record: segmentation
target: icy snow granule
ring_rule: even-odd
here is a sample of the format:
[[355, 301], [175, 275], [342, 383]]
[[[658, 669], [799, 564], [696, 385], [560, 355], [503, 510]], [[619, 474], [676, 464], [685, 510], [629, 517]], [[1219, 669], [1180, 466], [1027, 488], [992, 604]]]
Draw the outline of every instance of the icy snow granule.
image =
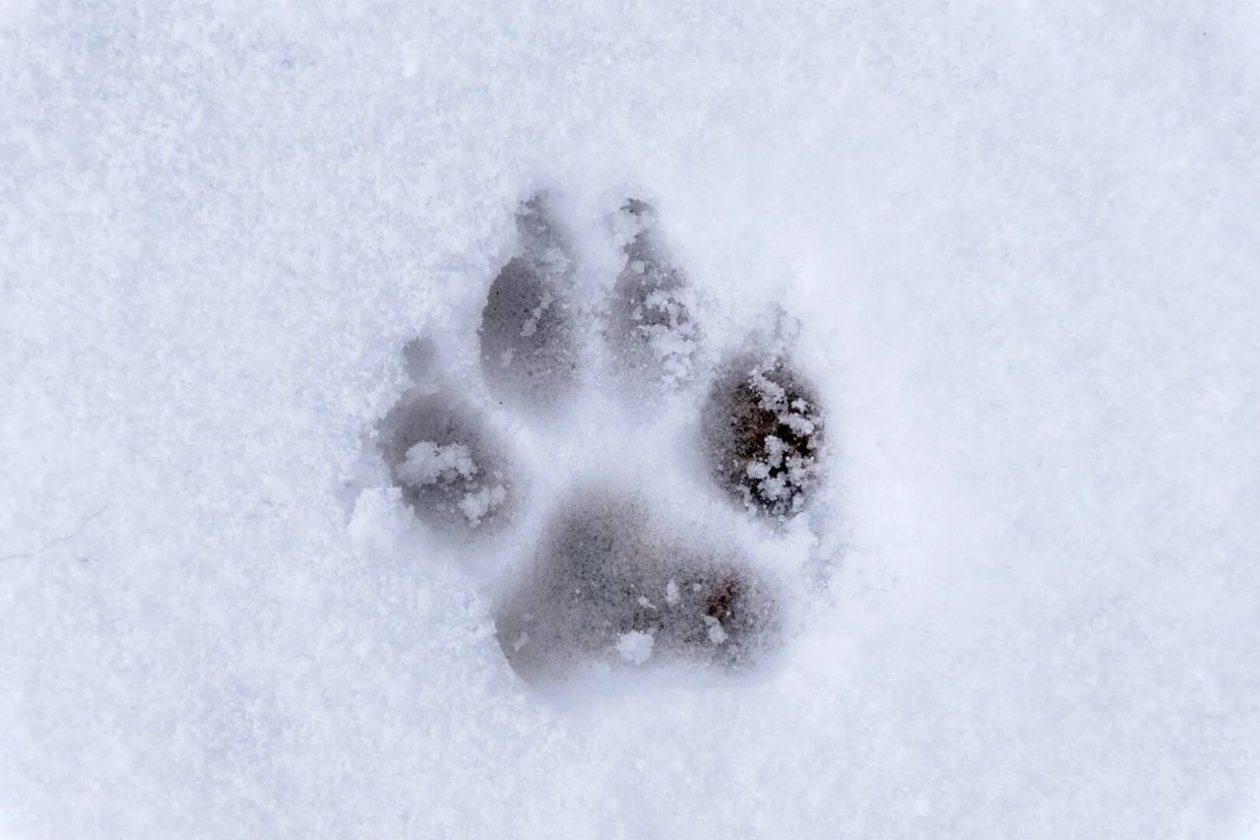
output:
[[473, 528], [477, 527], [485, 516], [506, 499], [506, 491], [500, 484], [492, 488], [483, 488], [476, 492], [471, 492], [465, 495], [457, 506]]
[[708, 637], [711, 642], [716, 645], [720, 645], [728, 639], [728, 635], [718, 619], [712, 616], [705, 616], [704, 620], [708, 628]]
[[554, 301], [554, 297], [549, 290], [544, 290], [542, 298], [539, 304], [531, 313], [523, 325], [521, 331], [521, 337], [530, 337], [534, 335], [537, 329], [540, 320], [547, 309]]
[[404, 481], [418, 487], [422, 487], [437, 483], [448, 483], [458, 478], [470, 478], [478, 472], [468, 447], [462, 444], [449, 444], [440, 446], [430, 441], [421, 441], [410, 448], [407, 452], [405, 460], [398, 470], [399, 477]]
[[624, 661], [637, 665], [641, 665], [645, 663], [651, 658], [654, 640], [650, 634], [638, 631], [631, 631], [621, 635], [616, 644], [616, 649]]

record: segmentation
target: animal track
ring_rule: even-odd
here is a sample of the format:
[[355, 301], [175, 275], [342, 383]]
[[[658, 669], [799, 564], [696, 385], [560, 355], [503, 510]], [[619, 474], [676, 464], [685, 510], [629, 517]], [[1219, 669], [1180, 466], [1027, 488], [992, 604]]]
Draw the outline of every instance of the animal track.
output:
[[708, 446], [706, 452], [714, 478], [732, 497], [775, 517], [790, 517], [801, 511], [820, 475], [819, 455], [823, 439], [823, 424], [814, 390], [797, 375], [781, 357], [762, 358], [745, 353], [727, 364], [714, 382], [702, 413], [702, 426]]
[[548, 214], [543, 197], [537, 196], [526, 203], [518, 215], [519, 253], [504, 266], [491, 286], [482, 316], [480, 334], [482, 370], [488, 382], [500, 394], [522, 403], [543, 406], [568, 393], [576, 377], [577, 359], [573, 321], [569, 303], [574, 263], [569, 246]]
[[631, 200], [623, 209], [620, 217], [629, 240], [623, 249], [626, 259], [612, 291], [608, 333], [618, 350], [613, 358], [624, 375], [641, 382], [656, 382], [665, 387], [677, 386], [689, 378], [700, 338], [699, 328], [692, 314], [693, 297], [682, 273], [668, 261], [657, 233], [655, 211], [643, 201]]
[[688, 659], [707, 664], [740, 665], [755, 657], [766, 638], [778, 630], [777, 601], [769, 589], [744, 563], [687, 544], [653, 528], [645, 505], [635, 498], [597, 493], [572, 500], [552, 518], [547, 536], [530, 569], [498, 610], [496, 622], [500, 646], [516, 671], [528, 679], [555, 677], [601, 659], [614, 657], [637, 666], [651, 658]]
[[382, 420], [381, 451], [392, 480], [402, 490], [402, 498], [423, 522], [444, 529], [486, 526], [503, 521], [511, 482], [497, 446], [491, 444], [484, 429], [470, 410], [443, 394], [411, 393]]
[[[478, 327], [481, 381], [499, 407], [476, 405], [438, 379], [416, 384], [377, 425], [377, 449], [402, 500], [429, 531], [470, 550], [482, 537], [514, 546], [525, 541], [521, 511], [543, 509], [541, 533], [496, 587], [494, 615], [498, 643], [511, 667], [531, 684], [549, 683], [593, 670], [630, 670], [662, 664], [726, 670], [747, 668], [782, 645], [785, 610], [783, 588], [776, 572], [732, 536], [741, 518], [770, 542], [808, 508], [823, 475], [824, 419], [816, 393], [778, 341], [759, 341], [727, 354], [723, 364], [708, 365], [696, 296], [662, 236], [653, 207], [631, 199], [613, 217], [605, 232], [619, 248], [619, 268], [597, 307], [582, 305], [578, 284], [598, 282], [598, 261], [585, 260], [546, 196], [534, 196], [518, 211], [516, 252], [493, 278]], [[533, 448], [495, 434], [481, 413], [496, 411], [510, 419], [516, 433], [542, 442]], [[673, 487], [708, 487], [681, 509], [660, 492], [666, 474], [678, 477]], [[610, 391], [660, 409], [651, 420], [607, 400]], [[404, 351], [410, 368], [435, 367], [426, 346], [413, 341]], [[573, 416], [554, 413], [581, 403], [594, 426], [579, 437]], [[531, 466], [512, 449], [547, 453], [578, 452], [568, 463], [545, 454]], [[682, 526], [674, 513], [708, 504], [700, 520]]]

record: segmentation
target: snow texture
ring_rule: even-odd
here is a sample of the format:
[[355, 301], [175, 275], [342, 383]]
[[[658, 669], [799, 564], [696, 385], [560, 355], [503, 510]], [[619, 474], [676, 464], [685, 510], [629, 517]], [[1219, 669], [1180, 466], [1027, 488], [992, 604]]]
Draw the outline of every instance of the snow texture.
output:
[[[16, 838], [464, 837], [1245, 838], [1260, 836], [1260, 563], [1260, 239], [1253, 219], [1260, 202], [1260, 12], [1252, 2], [686, 4], [159, 2], [0, 1], [0, 836]], [[600, 639], [609, 671], [551, 696], [512, 668], [514, 642], [495, 624], [584, 486], [638, 496], [660, 545], [726, 547], [777, 587], [778, 647], [748, 670], [688, 669], [657, 636], [642, 667], [621, 658], [644, 644], [632, 622]], [[577, 336], [556, 359], [482, 357], [496, 333], [479, 332], [491, 289], [526, 237], [512, 222], [521, 201], [551, 188], [574, 241], [524, 255], [568, 296], [522, 301], [498, 332], [574, 324], [562, 300], [609, 307], [632, 240], [608, 237], [609, 221], [634, 196], [658, 209], [660, 252], [679, 273], [698, 338], [679, 386], [647, 399], [622, 375], [571, 365], [617, 348]], [[715, 372], [774, 306], [802, 325], [790, 358], [826, 412], [826, 471], [801, 514], [772, 526], [717, 494], [687, 425]], [[417, 443], [466, 447], [478, 473], [418, 488], [394, 474]], [[688, 609], [690, 579], [665, 569], [628, 603]], [[500, 485], [505, 498], [472, 529], [460, 503]], [[489, 395], [496, 363], [514, 386]]]
[[620, 636], [616, 644], [617, 651], [624, 660], [636, 665], [645, 664], [651, 657], [655, 638], [649, 633], [638, 631], [629, 631]]

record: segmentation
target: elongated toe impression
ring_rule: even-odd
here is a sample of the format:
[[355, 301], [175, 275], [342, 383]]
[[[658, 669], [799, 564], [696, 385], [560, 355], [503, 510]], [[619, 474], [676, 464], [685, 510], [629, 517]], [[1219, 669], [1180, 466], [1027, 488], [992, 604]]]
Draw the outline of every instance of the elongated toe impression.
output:
[[613, 288], [609, 309], [608, 331], [613, 362], [620, 372], [638, 386], [672, 388], [690, 378], [701, 334], [694, 313], [693, 295], [685, 276], [668, 254], [657, 226], [655, 210], [643, 201], [631, 200], [621, 209], [618, 219], [621, 235], [627, 240], [624, 246], [625, 262]]
[[482, 314], [480, 330], [481, 364], [488, 387], [503, 399], [534, 408], [546, 408], [571, 391], [575, 381], [578, 360], [570, 298], [573, 275], [573, 256], [548, 214], [543, 200], [537, 197], [523, 207], [518, 217], [519, 242], [516, 255], [502, 268], [491, 285]]

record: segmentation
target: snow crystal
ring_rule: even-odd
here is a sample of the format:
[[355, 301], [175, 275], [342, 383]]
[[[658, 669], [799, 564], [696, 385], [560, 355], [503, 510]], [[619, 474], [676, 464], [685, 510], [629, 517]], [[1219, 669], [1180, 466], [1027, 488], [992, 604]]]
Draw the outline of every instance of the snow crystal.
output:
[[770, 380], [760, 368], [754, 368], [750, 373], [750, 381], [756, 389], [759, 395], [762, 407], [768, 409], [775, 409], [783, 405], [786, 399], [786, 392], [783, 387]]
[[728, 635], [720, 622], [716, 617], [710, 616], [704, 616], [704, 621], [707, 626], [707, 635], [710, 642], [716, 645], [720, 645], [727, 641]]
[[757, 488], [760, 496], [764, 499], [774, 501], [784, 498], [787, 493], [788, 487], [787, 477], [782, 476], [776, 476], [759, 482]]
[[616, 644], [616, 649], [623, 660], [631, 664], [640, 665], [645, 663], [651, 658], [654, 641], [653, 636], [645, 632], [637, 631], [622, 633]]
[[802, 437], [807, 437], [815, 432], [815, 423], [797, 413], [786, 413], [780, 417], [782, 422], [798, 435]]
[[773, 467], [778, 467], [782, 465], [783, 455], [788, 448], [782, 439], [774, 435], [767, 435], [764, 439], [764, 449], [768, 456], [767, 463]]
[[473, 528], [477, 527], [485, 516], [492, 511], [506, 499], [506, 489], [499, 484], [492, 487], [482, 488], [474, 492], [468, 492], [458, 504], [458, 508]]
[[408, 449], [404, 463], [400, 465], [397, 471], [400, 479], [417, 487], [422, 487], [440, 483], [449, 483], [458, 479], [468, 479], [477, 474], [478, 469], [472, 458], [469, 447], [458, 443], [439, 445], [431, 441], [421, 441]]
[[534, 335], [537, 329], [539, 322], [546, 310], [554, 301], [554, 297], [550, 289], [544, 289], [541, 300], [536, 307], [532, 311], [522, 326], [520, 335], [523, 337], [530, 337]]
[[745, 472], [749, 478], [761, 480], [769, 478], [771, 471], [771, 465], [767, 463], [758, 461], [748, 462]]

